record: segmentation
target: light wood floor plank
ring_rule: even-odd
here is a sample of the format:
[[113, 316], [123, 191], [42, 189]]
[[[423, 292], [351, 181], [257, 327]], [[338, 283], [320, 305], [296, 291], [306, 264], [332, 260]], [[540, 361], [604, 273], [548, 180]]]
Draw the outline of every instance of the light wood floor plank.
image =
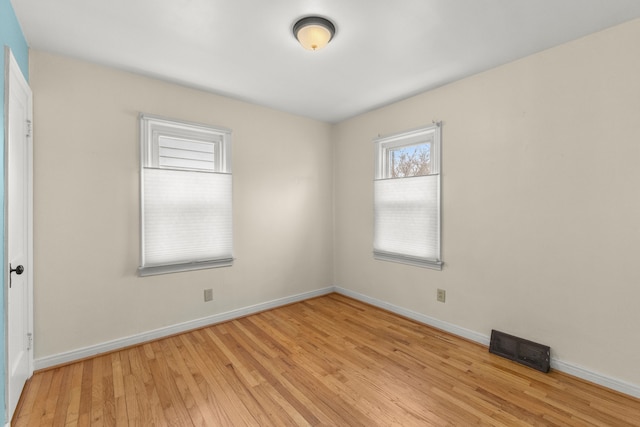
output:
[[559, 372], [544, 374], [489, 353], [486, 347], [337, 294], [332, 294], [283, 307], [37, 373], [28, 382], [13, 420], [13, 426], [338, 426], [443, 426], [448, 425], [537, 426], [640, 426], [640, 400], [595, 385]]
[[[53, 376], [53, 370], [45, 373], [40, 384], [40, 388], [34, 401], [31, 411], [31, 419], [28, 423], [28, 426], [39, 425], [41, 419], [44, 414], [46, 401], [49, 394], [52, 380]], [[37, 424], [33, 419], [38, 420]]]

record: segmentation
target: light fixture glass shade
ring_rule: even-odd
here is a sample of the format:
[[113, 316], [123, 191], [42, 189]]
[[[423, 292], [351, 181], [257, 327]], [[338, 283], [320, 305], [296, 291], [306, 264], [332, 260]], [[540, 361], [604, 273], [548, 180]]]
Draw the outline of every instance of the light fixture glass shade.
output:
[[325, 18], [317, 17], [307, 17], [300, 20], [294, 25], [293, 32], [295, 37], [305, 49], [312, 50], [317, 50], [326, 46], [333, 37], [335, 33], [335, 28], [333, 24]]

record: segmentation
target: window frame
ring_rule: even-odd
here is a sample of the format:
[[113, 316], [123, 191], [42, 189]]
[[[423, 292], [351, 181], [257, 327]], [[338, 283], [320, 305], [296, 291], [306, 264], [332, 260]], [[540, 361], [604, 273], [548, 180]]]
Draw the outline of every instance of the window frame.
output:
[[430, 173], [422, 176], [437, 176], [436, 194], [437, 202], [437, 243], [435, 247], [436, 256], [434, 259], [418, 257], [412, 255], [395, 252], [388, 252], [375, 248], [375, 227], [376, 223], [375, 196], [374, 191], [374, 248], [373, 253], [374, 259], [412, 265], [441, 271], [443, 265], [441, 248], [442, 244], [442, 200], [441, 196], [442, 188], [441, 161], [441, 122], [434, 122], [433, 124], [416, 129], [380, 137], [374, 139], [374, 181], [385, 180], [401, 180], [415, 178], [420, 176], [400, 177], [392, 177], [390, 156], [392, 151], [396, 149], [430, 143]]
[[[149, 114], [139, 113], [140, 137], [140, 190], [139, 195], [140, 215], [139, 219], [140, 231], [140, 265], [138, 269], [138, 276], [147, 276], [220, 267], [232, 266], [234, 260], [231, 247], [231, 254], [229, 258], [195, 260], [188, 262], [182, 262], [145, 265], [145, 169], [165, 169], [171, 171], [191, 171], [201, 173], [213, 173], [231, 175], [231, 130], [227, 128], [171, 119]], [[159, 142], [162, 137], [193, 142], [214, 143], [214, 161], [213, 169], [208, 169], [173, 166], [169, 167], [160, 165]]]
[[[210, 126], [191, 122], [169, 119], [153, 115], [140, 113], [141, 155], [141, 166], [164, 168], [159, 163], [159, 141], [161, 137], [201, 142], [214, 142], [216, 152], [215, 159], [214, 172], [225, 173], [231, 173], [231, 130], [226, 128]], [[181, 169], [179, 166], [174, 168]]]
[[427, 141], [431, 145], [430, 149], [431, 175], [439, 174], [440, 170], [440, 145], [441, 141], [440, 128], [440, 124], [433, 124], [433, 125], [409, 131], [376, 138], [373, 142], [375, 147], [375, 179], [395, 179], [391, 177], [389, 156], [390, 152], [396, 149], [423, 144]]

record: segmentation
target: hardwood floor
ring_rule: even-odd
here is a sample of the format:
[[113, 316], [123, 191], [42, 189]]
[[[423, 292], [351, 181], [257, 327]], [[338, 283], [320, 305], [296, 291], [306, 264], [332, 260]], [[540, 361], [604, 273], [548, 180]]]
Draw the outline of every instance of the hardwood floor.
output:
[[337, 294], [325, 296], [60, 367], [36, 373], [27, 385], [12, 426], [128, 426], [215, 426], [274, 425], [381, 426], [446, 425], [465, 426], [475, 424], [506, 426], [523, 425], [565, 426], [570, 425], [640, 426], [640, 400], [597, 386], [558, 372], [544, 374], [488, 353], [487, 348]]

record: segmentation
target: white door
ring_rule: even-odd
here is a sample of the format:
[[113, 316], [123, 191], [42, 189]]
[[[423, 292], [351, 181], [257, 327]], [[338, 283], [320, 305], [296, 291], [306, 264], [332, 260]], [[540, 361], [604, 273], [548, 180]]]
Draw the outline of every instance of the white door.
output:
[[26, 381], [33, 373], [32, 358], [32, 259], [31, 241], [32, 227], [32, 152], [31, 133], [32, 111], [32, 93], [9, 49], [5, 48], [6, 77], [7, 82], [5, 95], [7, 99], [6, 123], [6, 155], [5, 159], [7, 200], [7, 222], [5, 278], [7, 301], [7, 394], [7, 412], [8, 420], [12, 417]]

